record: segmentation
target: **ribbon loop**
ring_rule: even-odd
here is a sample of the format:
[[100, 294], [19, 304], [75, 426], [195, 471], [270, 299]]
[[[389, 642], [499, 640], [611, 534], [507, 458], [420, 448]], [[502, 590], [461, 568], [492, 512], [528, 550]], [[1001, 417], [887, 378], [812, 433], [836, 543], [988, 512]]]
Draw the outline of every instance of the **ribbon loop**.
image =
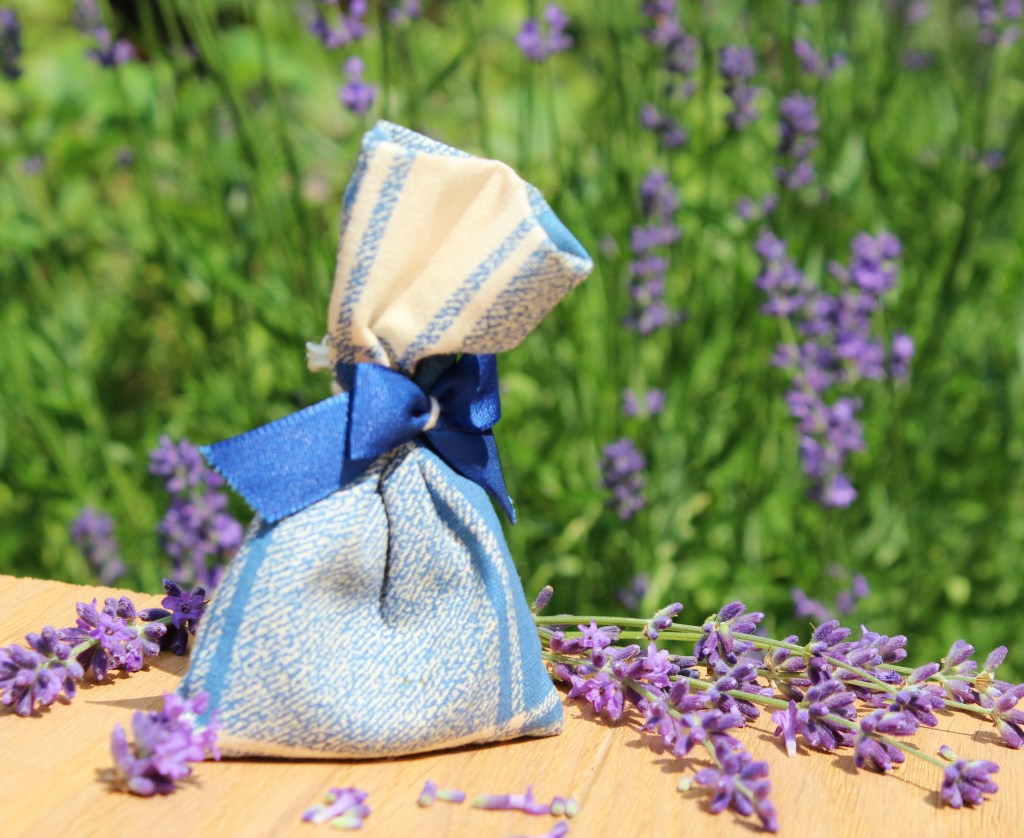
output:
[[350, 390], [248, 433], [200, 449], [207, 459], [266, 521], [273, 523], [329, 495], [356, 479], [380, 456], [422, 435], [428, 445], [457, 472], [486, 489], [514, 523], [515, 511], [509, 498], [491, 428], [501, 416], [495, 356], [464, 355], [426, 392], [400, 372], [373, 363], [356, 364]]

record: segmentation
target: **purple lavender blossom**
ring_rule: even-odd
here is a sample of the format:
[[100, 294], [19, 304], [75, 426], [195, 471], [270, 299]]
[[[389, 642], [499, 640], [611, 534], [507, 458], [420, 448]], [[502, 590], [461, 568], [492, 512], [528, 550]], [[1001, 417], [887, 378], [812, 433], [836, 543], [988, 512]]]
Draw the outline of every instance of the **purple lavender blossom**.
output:
[[320, 4], [314, 9], [313, 18], [309, 25], [309, 31], [320, 40], [323, 45], [329, 49], [335, 49], [351, 45], [365, 36], [367, 29], [365, 19], [368, 8], [367, 0], [351, 0], [347, 15], [339, 8], [337, 15], [337, 24], [332, 27], [322, 6], [338, 6], [336, 0], [321, 0]]
[[817, 134], [820, 124], [816, 112], [816, 98], [794, 93], [780, 101], [781, 124], [778, 152], [785, 162], [776, 171], [776, 176], [782, 186], [789, 190], [798, 190], [813, 183], [815, 174], [813, 161], [809, 157], [818, 144]]
[[354, 114], [361, 116], [366, 114], [372, 107], [376, 98], [377, 88], [363, 80], [364, 65], [362, 60], [356, 56], [352, 56], [344, 63], [344, 71], [346, 75], [346, 81], [339, 91], [339, 98], [344, 107]]
[[847, 64], [847, 57], [841, 54], [836, 54], [825, 60], [814, 48], [810, 43], [802, 39], [797, 39], [794, 43], [794, 53], [799, 61], [803, 72], [822, 79], [827, 79], [834, 72]]
[[710, 807], [711, 813], [718, 813], [728, 808], [744, 816], [756, 814], [767, 831], [776, 832], [778, 827], [776, 812], [768, 799], [771, 787], [768, 777], [768, 766], [766, 762], [754, 760], [748, 752], [741, 748], [727, 749], [717, 758], [718, 766], [699, 770], [692, 779], [696, 784], [714, 789]]
[[101, 26], [92, 31], [92, 36], [95, 41], [95, 46], [87, 51], [88, 57], [102, 67], [107, 68], [115, 68], [132, 60], [136, 57], [136, 50], [132, 43], [123, 38], [114, 38], [110, 31], [107, 27]]
[[753, 52], [750, 48], [728, 45], [719, 50], [719, 71], [724, 81], [725, 92], [732, 101], [733, 108], [728, 117], [729, 126], [738, 132], [754, 121], [758, 115], [754, 102], [756, 90], [748, 83], [756, 72], [756, 60]]
[[168, 436], [161, 436], [158, 447], [150, 453], [150, 473], [165, 479], [165, 487], [172, 497], [167, 511], [158, 528], [162, 546], [174, 562], [176, 573], [180, 578], [195, 579], [209, 589], [216, 587], [225, 562], [231, 558], [241, 544], [244, 533], [241, 524], [228, 513], [228, 496], [221, 489], [225, 480], [204, 465], [199, 449], [185, 437], [175, 444]]
[[807, 710], [808, 716], [802, 734], [809, 745], [831, 752], [841, 745], [849, 745], [853, 743], [856, 734], [844, 726], [835, 723], [835, 717], [852, 721], [857, 715], [855, 707], [856, 695], [847, 689], [842, 682], [834, 679], [827, 679], [810, 687], [806, 694]]
[[689, 140], [689, 135], [674, 117], [659, 111], [655, 105], [648, 103], [643, 106], [640, 117], [640, 125], [656, 135], [662, 147], [670, 150], [680, 148], [686, 145]]
[[1012, 44], [1020, 38], [1020, 26], [1016, 23], [1024, 13], [1024, 4], [1019, 0], [973, 0], [977, 17], [979, 29], [978, 41], [982, 44], [990, 47], [999, 44]]
[[570, 49], [575, 41], [566, 31], [571, 24], [570, 20], [557, 4], [551, 3], [546, 6], [541, 20], [530, 18], [525, 21], [515, 39], [516, 45], [528, 60], [541, 63], [553, 55]]
[[118, 545], [113, 534], [113, 522], [110, 517], [91, 507], [85, 506], [69, 526], [69, 531], [72, 541], [82, 553], [98, 577], [102, 584], [109, 585], [121, 578], [128, 570], [120, 559]]
[[695, 84], [691, 78], [697, 66], [699, 45], [698, 39], [686, 32], [679, 19], [678, 4], [673, 0], [651, 0], [642, 4], [641, 11], [650, 24], [644, 33], [649, 42], [661, 51], [663, 64], [671, 78], [666, 88], [669, 97], [689, 98], [695, 90]]
[[160, 649], [159, 642], [166, 632], [166, 626], [159, 623], [150, 623], [141, 627], [133, 604], [125, 596], [118, 600], [108, 597], [103, 608], [98, 608], [96, 600], [91, 603], [76, 603], [77, 616], [76, 627], [59, 630], [59, 638], [76, 646], [90, 640], [95, 642], [78, 657], [78, 662], [86, 669], [91, 670], [98, 681], [102, 681], [108, 669], [122, 669], [128, 672], [135, 672], [141, 670], [145, 658], [157, 655]]
[[841, 288], [833, 295], [809, 282], [786, 254], [786, 244], [767, 230], [758, 239], [756, 249], [762, 260], [762, 271], [755, 282], [769, 298], [762, 310], [768, 315], [792, 318], [803, 343], [778, 347], [772, 363], [789, 369], [794, 384], [786, 398], [790, 413], [797, 422], [800, 433], [799, 450], [806, 475], [813, 480], [811, 495], [825, 506], [847, 507], [858, 495], [843, 470], [850, 454], [864, 448], [862, 428], [856, 417], [861, 401], [838, 393], [863, 379], [880, 379], [885, 377], [885, 346], [872, 335], [872, 314], [881, 307], [881, 295], [894, 286], [898, 272], [896, 262], [901, 250], [899, 240], [886, 231], [874, 237], [862, 232], [851, 242], [852, 257], [848, 268], [831, 262], [829, 272]]
[[675, 325], [683, 319], [683, 313], [670, 310], [664, 298], [669, 261], [664, 249], [681, 239], [682, 233], [673, 220], [679, 205], [678, 193], [665, 172], [653, 169], [644, 178], [639, 188], [641, 208], [646, 224], [634, 226], [631, 231], [631, 247], [634, 257], [630, 264], [632, 273], [630, 292], [633, 306], [624, 323], [626, 327], [645, 335], [662, 328]]
[[638, 610], [641, 604], [650, 584], [650, 579], [648, 575], [644, 573], [639, 573], [633, 577], [625, 587], [618, 589], [616, 595], [619, 601], [627, 610], [632, 612]]
[[36, 705], [49, 706], [63, 693], [69, 701], [76, 693], [75, 682], [83, 677], [83, 668], [71, 655], [71, 646], [62, 640], [52, 627], [47, 626], [40, 634], [31, 633], [25, 637], [29, 648], [13, 645], [0, 649], [0, 700], [4, 706], [13, 706], [19, 716], [29, 716]]
[[751, 641], [737, 640], [733, 637], [734, 633], [752, 634], [764, 616], [761, 612], [747, 612], [744, 604], [738, 600], [723, 606], [718, 613], [709, 618], [702, 627], [703, 636], [695, 642], [694, 655], [698, 661], [707, 661], [712, 667], [721, 660], [733, 665], [738, 662], [738, 655], [752, 647]]
[[854, 762], [858, 768], [867, 767], [884, 773], [892, 769], [893, 765], [903, 763], [905, 759], [903, 752], [895, 746], [879, 738], [875, 734], [896, 735], [911, 735], [914, 731], [914, 727], [889, 720], [886, 711], [878, 710], [862, 718], [860, 722], [860, 729], [855, 746]]
[[605, 671], [601, 671], [591, 677], [587, 678], [574, 674], [570, 675], [572, 686], [569, 692], [569, 698], [583, 697], [591, 704], [598, 713], [605, 712], [613, 721], [621, 717], [624, 707], [624, 697], [622, 687], [618, 680]]
[[631, 389], [627, 389], [622, 392], [622, 414], [627, 417], [642, 417], [646, 418], [659, 415], [664, 409], [666, 398], [664, 391], [659, 389], [648, 389], [641, 396]]
[[137, 711], [132, 717], [132, 732], [135, 740], [130, 742], [123, 728], [118, 724], [112, 733], [111, 750], [115, 764], [111, 780], [116, 789], [142, 796], [170, 793], [175, 790], [177, 782], [192, 773], [188, 763], [204, 761], [208, 754], [219, 760], [216, 739], [220, 727], [213, 714], [204, 726], [197, 722], [209, 709], [209, 696], [201, 692], [191, 700], [172, 694], [165, 695], [161, 710], [147, 712]]
[[957, 759], [945, 768], [941, 791], [942, 798], [951, 807], [959, 809], [965, 804], [972, 806], [981, 805], [985, 799], [984, 794], [993, 794], [998, 790], [998, 786], [989, 776], [999, 771], [998, 764], [985, 760], [972, 760]]
[[624, 437], [603, 447], [601, 466], [603, 486], [612, 492], [611, 502], [621, 520], [627, 520], [646, 505], [646, 501], [642, 493], [646, 482], [643, 474], [647, 466], [646, 459], [636, 448], [631, 439]]
[[10, 8], [0, 8], [0, 74], [12, 81], [17, 79], [21, 76], [22, 72], [19, 62], [22, 52], [20, 21], [16, 11]]
[[399, 0], [388, 8], [387, 15], [389, 23], [394, 26], [399, 26], [408, 23], [421, 17], [423, 11], [421, 0]]
[[816, 621], [825, 621], [831, 618], [831, 614], [828, 608], [821, 602], [808, 596], [804, 591], [799, 588], [792, 588], [791, 595], [794, 605], [794, 616], [799, 619], [810, 618]]

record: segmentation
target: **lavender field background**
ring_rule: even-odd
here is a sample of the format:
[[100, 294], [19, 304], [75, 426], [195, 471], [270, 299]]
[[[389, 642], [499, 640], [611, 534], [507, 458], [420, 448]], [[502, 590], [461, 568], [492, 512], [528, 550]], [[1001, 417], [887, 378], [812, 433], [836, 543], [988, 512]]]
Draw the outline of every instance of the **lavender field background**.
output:
[[[1016, 0], [864, 0], [860, 2], [567, 0], [553, 9], [539, 2], [224, 2], [82, 3], [0, 0], [0, 572], [87, 582], [103, 572], [130, 587], [158, 590], [162, 575], [199, 575], [227, 557], [248, 514], [241, 502], [202, 482], [167, 492], [176, 468], [199, 468], [173, 441], [213, 442], [282, 416], [329, 395], [327, 378], [306, 371], [304, 343], [323, 335], [341, 198], [363, 132], [381, 117], [512, 165], [539, 188], [596, 260], [595, 272], [521, 348], [500, 359], [504, 415], [496, 434], [521, 522], [506, 533], [528, 593], [552, 583], [555, 610], [642, 614], [679, 599], [694, 623], [730, 598], [765, 611], [773, 637], [834, 615], [887, 634], [908, 633], [921, 659], [936, 658], [962, 635], [984, 652], [1024, 631], [1024, 375], [1024, 178], [1024, 21]], [[89, 562], [116, 553], [117, 574]], [[149, 452], [168, 436], [150, 474]]]

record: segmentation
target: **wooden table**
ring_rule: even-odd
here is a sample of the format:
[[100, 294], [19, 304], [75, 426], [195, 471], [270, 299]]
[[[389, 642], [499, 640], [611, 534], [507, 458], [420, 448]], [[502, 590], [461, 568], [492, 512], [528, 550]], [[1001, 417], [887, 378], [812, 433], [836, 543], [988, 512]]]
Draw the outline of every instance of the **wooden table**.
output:
[[[109, 739], [114, 724], [128, 726], [133, 711], [159, 707], [161, 694], [175, 688], [189, 661], [166, 652], [132, 676], [116, 675], [104, 684], [87, 684], [71, 704], [59, 704], [25, 719], [4, 708], [0, 713], [0, 748], [4, 765], [0, 790], [0, 836], [103, 836], [130, 831], [150, 838], [200, 836], [342, 835], [329, 827], [300, 823], [301, 814], [332, 786], [355, 786], [368, 792], [372, 812], [360, 834], [371, 836], [488, 836], [541, 835], [555, 824], [553, 817], [483, 810], [440, 802], [425, 810], [416, 805], [425, 780], [472, 795], [487, 793], [522, 793], [530, 782], [539, 800], [569, 794], [581, 802], [580, 814], [570, 822], [571, 836], [656, 836], [681, 835], [748, 836], [759, 831], [754, 822], [731, 814], [710, 815], [703, 791], [676, 792], [680, 774], [702, 763], [654, 753], [647, 738], [625, 723], [607, 724], [577, 702], [566, 702], [566, 729], [562, 735], [401, 759], [352, 762], [227, 761], [195, 765], [194, 780], [169, 797], [145, 799], [113, 792], [97, 777], [110, 764]], [[939, 729], [922, 731], [915, 740], [926, 751], [947, 743], [965, 758], [990, 758], [1000, 763], [1000, 792], [976, 810], [955, 811], [939, 805], [940, 770], [911, 758], [890, 777], [854, 769], [851, 751], [830, 755], [802, 750], [798, 758], [789, 758], [770, 733], [767, 718], [739, 733], [755, 758], [769, 761], [781, 835], [835, 838], [842, 836], [1023, 836], [1024, 754], [1001, 747], [992, 727], [980, 729], [961, 714], [942, 714]], [[25, 632], [73, 624], [75, 602], [114, 594], [111, 590], [0, 576], [0, 645], [22, 642]], [[157, 606], [159, 596], [132, 595], [138, 607]]]

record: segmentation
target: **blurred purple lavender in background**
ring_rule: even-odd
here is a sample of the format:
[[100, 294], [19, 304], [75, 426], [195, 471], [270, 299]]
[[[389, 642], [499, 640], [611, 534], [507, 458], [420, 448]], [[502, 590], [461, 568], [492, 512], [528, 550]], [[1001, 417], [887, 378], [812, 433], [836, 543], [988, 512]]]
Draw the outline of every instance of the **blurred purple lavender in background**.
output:
[[781, 100], [780, 107], [780, 140], [778, 151], [784, 162], [776, 171], [776, 176], [782, 186], [789, 190], [796, 190], [811, 185], [815, 178], [815, 168], [810, 156], [818, 144], [817, 133], [821, 125], [816, 112], [816, 99], [812, 96], [806, 96], [796, 93]]
[[699, 40], [686, 32], [679, 19], [678, 5], [676, 0], [650, 0], [642, 5], [642, 13], [651, 24], [644, 33], [648, 41], [662, 51], [663, 66], [670, 73], [670, 79], [664, 92], [670, 97], [690, 98], [695, 88], [694, 82], [690, 78], [697, 66], [699, 47]]
[[[313, 8], [312, 19], [308, 28], [329, 50], [347, 46], [360, 40], [366, 34], [367, 28], [365, 22], [368, 7], [367, 0], [351, 0], [347, 16], [336, 0], [322, 0]], [[336, 25], [332, 27], [324, 10], [325, 6], [338, 8]]]
[[161, 436], [158, 448], [150, 453], [149, 473], [165, 478], [165, 487], [171, 495], [171, 503], [158, 528], [163, 549], [173, 558], [176, 577], [182, 580], [193, 580], [209, 589], [215, 588], [223, 571], [223, 566], [234, 554], [242, 542], [243, 528], [227, 511], [228, 496], [219, 489], [225, 484], [222, 477], [205, 466], [198, 449], [187, 438], [175, 443], [166, 436]]
[[339, 91], [339, 98], [344, 107], [351, 112], [360, 116], [365, 115], [373, 105], [376, 98], [376, 86], [369, 84], [363, 80], [364, 63], [358, 56], [352, 56], [346, 60], [343, 68], [346, 75], [346, 81]]
[[81, 551], [102, 584], [111, 585], [123, 576], [127, 570], [120, 557], [118, 545], [113, 533], [114, 527], [112, 519], [108, 516], [91, 507], [86, 506], [70, 524], [69, 531], [72, 541]]
[[19, 62], [22, 51], [20, 22], [16, 11], [10, 8], [0, 8], [0, 74], [11, 80], [15, 80], [19, 78], [22, 72]]
[[389, 7], [387, 11], [387, 17], [390, 24], [398, 26], [420, 18], [423, 12], [421, 0], [399, 0]]
[[654, 133], [662, 146], [667, 149], [675, 149], [684, 146], [689, 140], [689, 135], [674, 117], [664, 114], [653, 104], [647, 102], [641, 110], [640, 123], [642, 127]]
[[800, 63], [802, 71], [807, 74], [826, 80], [834, 72], [849, 63], [846, 56], [838, 53], [826, 59], [821, 56], [807, 40], [797, 39], [793, 45], [794, 52]]
[[1000, 43], [1011, 44], [1020, 38], [1020, 26], [1016, 23], [1024, 14], [1024, 0], [973, 0], [979, 27], [979, 42], [989, 47]]
[[[875, 237], [862, 233], [853, 238], [849, 268], [830, 262], [829, 273], [840, 284], [840, 291], [832, 295], [808, 280], [786, 254], [786, 243], [767, 230], [758, 239], [756, 249], [763, 263], [756, 283], [769, 299], [761, 309], [767, 315], [791, 319], [799, 334], [798, 343], [779, 345], [772, 363], [790, 371], [792, 387], [785, 397], [791, 415], [797, 422], [800, 435], [799, 449], [805, 473], [812, 481], [812, 496], [824, 506], [848, 507], [858, 495], [843, 470], [850, 453], [864, 448], [861, 424], [855, 419], [862, 402], [844, 392], [862, 379], [882, 380], [887, 374], [885, 345], [872, 335], [872, 316], [881, 306], [881, 296], [895, 285], [901, 246], [897, 237], [884, 231]], [[896, 379], [906, 379], [914, 343], [907, 335], [897, 334], [893, 340], [888, 370]]]
[[649, 389], [639, 395], [631, 389], [627, 389], [622, 392], [622, 414], [627, 417], [641, 417], [646, 418], [659, 415], [665, 407], [666, 395], [664, 391], [659, 389]]
[[751, 48], [728, 45], [719, 50], [719, 71], [724, 81], [724, 90], [732, 101], [733, 109], [727, 118], [730, 126], [735, 130], [741, 130], [754, 121], [758, 115], [754, 102], [756, 91], [748, 82], [756, 72], [756, 60]]
[[645, 458], [637, 449], [631, 439], [624, 437], [603, 447], [601, 465], [603, 486], [611, 491], [613, 496], [610, 502], [621, 520], [627, 520], [646, 505], [646, 501], [642, 494], [645, 483], [644, 473], [647, 465]]
[[630, 264], [632, 274], [630, 286], [632, 309], [624, 323], [626, 327], [645, 336], [661, 328], [677, 325], [682, 319], [682, 312], [672, 312], [665, 301], [666, 276], [669, 264], [665, 249], [680, 239], [683, 233], [673, 219], [679, 205], [678, 193], [665, 172], [653, 170], [645, 177], [640, 186], [641, 211], [647, 224], [634, 226], [631, 231], [631, 248], [634, 256]]
[[93, 38], [95, 45], [87, 51], [88, 57], [103, 68], [113, 68], [133, 60], [136, 55], [135, 47], [124, 38], [114, 38], [110, 30], [104, 25], [101, 13], [94, 0], [77, 0], [73, 17], [76, 28]]
[[638, 611], [646, 594], [650, 584], [650, 579], [648, 575], [644, 573], [639, 573], [633, 577], [626, 586], [617, 590], [616, 596], [621, 604], [630, 612], [634, 612]]
[[541, 62], [553, 55], [570, 49], [575, 41], [566, 31], [571, 24], [570, 18], [554, 3], [546, 6], [541, 20], [530, 18], [525, 21], [515, 39], [515, 43], [526, 58], [535, 62]]

